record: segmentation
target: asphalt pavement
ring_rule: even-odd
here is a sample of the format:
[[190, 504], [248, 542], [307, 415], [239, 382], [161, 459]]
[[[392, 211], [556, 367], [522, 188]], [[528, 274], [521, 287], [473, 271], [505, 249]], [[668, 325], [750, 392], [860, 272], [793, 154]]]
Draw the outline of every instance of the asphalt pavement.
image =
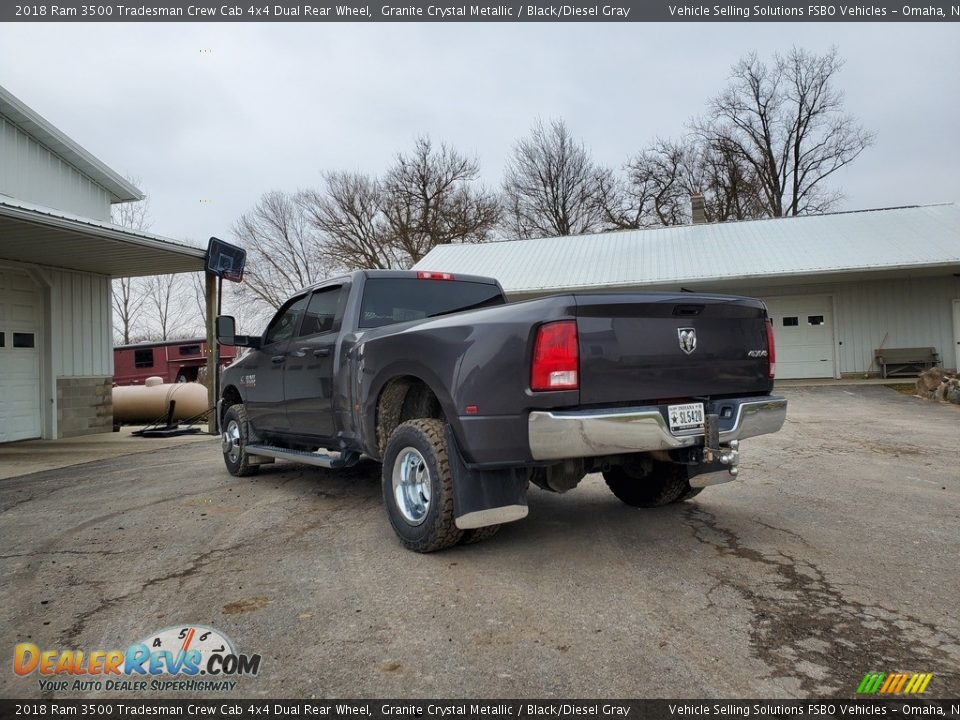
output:
[[[259, 675], [243, 677], [222, 697], [850, 697], [866, 671], [933, 672], [928, 696], [960, 696], [960, 407], [925, 402], [880, 386], [789, 389], [788, 424], [777, 434], [743, 442], [740, 479], [707, 490], [690, 502], [654, 511], [623, 506], [595, 475], [564, 496], [530, 488], [530, 517], [506, 527], [492, 540], [427, 556], [402, 550], [386, 521], [376, 465], [338, 472], [277, 463], [254, 478], [235, 479], [227, 475], [215, 440], [0, 480], [0, 623], [5, 653], [24, 641], [45, 649], [120, 649], [163, 628], [201, 624], [223, 631], [241, 652], [263, 655]], [[116, 697], [123, 692], [41, 692], [36, 673], [20, 678], [8, 666], [0, 675], [0, 697]]]

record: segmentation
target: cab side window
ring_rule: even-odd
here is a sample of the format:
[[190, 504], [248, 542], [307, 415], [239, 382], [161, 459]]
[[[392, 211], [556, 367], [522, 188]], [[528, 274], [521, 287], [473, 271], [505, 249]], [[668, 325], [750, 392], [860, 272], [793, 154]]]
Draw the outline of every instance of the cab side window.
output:
[[307, 305], [308, 297], [304, 295], [291, 301], [281, 309], [270, 323], [266, 331], [264, 344], [268, 345], [287, 340], [294, 336], [302, 316]]
[[320, 289], [311, 295], [298, 336], [302, 337], [328, 333], [338, 329], [335, 325], [345, 288], [341, 286], [335, 286]]

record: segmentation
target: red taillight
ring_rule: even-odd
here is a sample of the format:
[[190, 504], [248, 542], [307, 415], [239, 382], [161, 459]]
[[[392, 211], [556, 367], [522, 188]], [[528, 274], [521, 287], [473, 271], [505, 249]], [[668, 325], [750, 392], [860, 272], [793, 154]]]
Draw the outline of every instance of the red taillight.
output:
[[456, 280], [453, 274], [444, 272], [418, 271], [417, 274], [417, 279], [443, 280], [450, 281]]
[[537, 332], [534, 347], [531, 371], [531, 389], [535, 391], [566, 390], [579, 389], [579, 363], [578, 340], [576, 322], [571, 320], [554, 322], [542, 325]]
[[774, 333], [772, 321], [768, 319], [766, 325], [767, 352], [768, 368], [768, 376], [771, 380], [775, 377], [776, 355]]

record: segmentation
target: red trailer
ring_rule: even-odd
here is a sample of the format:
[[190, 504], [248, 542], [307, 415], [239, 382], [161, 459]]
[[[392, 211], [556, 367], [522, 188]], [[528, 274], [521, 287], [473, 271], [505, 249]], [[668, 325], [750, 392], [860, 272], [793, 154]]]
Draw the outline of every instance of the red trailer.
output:
[[[197, 380], [199, 369], [207, 365], [207, 344], [204, 338], [197, 338], [158, 342], [154, 342], [114, 347], [114, 385], [122, 386], [131, 385], [142, 385], [147, 377], [160, 376], [165, 383], [191, 382]], [[220, 346], [221, 366], [229, 364], [237, 356], [237, 348], [229, 346]]]

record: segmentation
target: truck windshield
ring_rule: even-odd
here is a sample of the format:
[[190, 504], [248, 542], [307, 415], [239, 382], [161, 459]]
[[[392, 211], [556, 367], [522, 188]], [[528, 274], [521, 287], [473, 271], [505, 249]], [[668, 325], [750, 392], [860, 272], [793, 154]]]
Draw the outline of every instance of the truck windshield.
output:
[[361, 306], [359, 328], [374, 328], [392, 324], [453, 313], [465, 310], [504, 304], [502, 294], [496, 285], [463, 281], [448, 281], [411, 278], [371, 278], [366, 281]]

